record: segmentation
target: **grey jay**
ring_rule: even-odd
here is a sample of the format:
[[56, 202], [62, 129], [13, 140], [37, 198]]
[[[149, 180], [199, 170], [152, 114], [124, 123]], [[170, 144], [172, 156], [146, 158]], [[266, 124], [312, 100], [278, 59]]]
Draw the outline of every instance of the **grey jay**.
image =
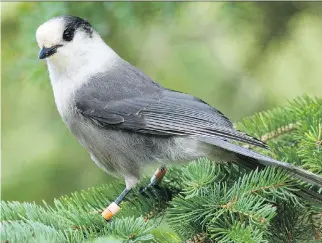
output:
[[121, 176], [125, 179], [126, 187], [119, 197], [103, 211], [103, 217], [108, 220], [119, 210], [119, 205], [126, 195], [138, 182], [142, 171], [145, 167], [155, 164], [161, 166], [152, 178], [150, 186], [160, 182], [166, 171], [164, 164], [184, 161], [190, 161], [201, 157], [205, 157], [219, 161], [231, 162], [252, 168], [271, 166], [281, 167], [292, 175], [306, 182], [322, 187], [322, 177], [296, 167], [290, 164], [278, 161], [231, 142], [236, 141], [265, 148], [267, 147], [264, 143], [234, 128], [230, 120], [219, 111], [201, 100], [191, 95], [167, 89], [154, 81], [141, 71], [124, 60], [110, 48], [88, 22], [82, 18], [70, 16], [59, 16], [51, 19], [41, 25], [36, 32], [36, 38], [40, 49], [39, 58], [46, 60], [57, 108], [64, 122], [79, 142], [89, 153], [93, 161], [105, 171], [114, 175]]

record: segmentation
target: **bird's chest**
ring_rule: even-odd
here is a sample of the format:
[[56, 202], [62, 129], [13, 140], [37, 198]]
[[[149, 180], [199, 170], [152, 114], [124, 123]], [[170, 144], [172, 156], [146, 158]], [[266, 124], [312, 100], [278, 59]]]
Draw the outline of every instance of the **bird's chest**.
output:
[[70, 124], [75, 115], [75, 105], [73, 87], [69, 87], [72, 85], [60, 83], [56, 83], [58, 84], [53, 85], [53, 89], [55, 101], [57, 109], [65, 124], [68, 125]]
[[72, 133], [81, 144], [89, 150], [88, 146], [91, 141], [87, 141], [90, 139], [90, 132], [87, 125], [84, 121], [84, 117], [78, 114], [76, 110], [74, 98], [74, 92], [70, 91], [73, 89], [67, 85], [62, 85], [58, 84], [53, 86], [55, 101], [58, 111], [63, 121], [67, 126]]

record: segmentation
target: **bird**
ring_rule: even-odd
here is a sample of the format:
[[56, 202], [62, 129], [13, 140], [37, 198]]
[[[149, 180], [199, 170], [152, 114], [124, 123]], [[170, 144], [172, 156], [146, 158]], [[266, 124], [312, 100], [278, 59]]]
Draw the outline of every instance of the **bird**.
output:
[[157, 169], [148, 186], [154, 186], [161, 182], [168, 164], [194, 160], [202, 157], [206, 157], [216, 161], [223, 161], [235, 163], [252, 169], [273, 166], [282, 168], [292, 176], [322, 188], [322, 177], [288, 163], [279, 161], [234, 143], [238, 142], [263, 148], [269, 148], [265, 143], [234, 128], [233, 123], [221, 112], [202, 100], [189, 94], [169, 89], [161, 85], [150, 78], [143, 72], [119, 56], [112, 48], [107, 45], [100, 35], [87, 20], [74, 16], [55, 16], [39, 26], [36, 32], [36, 40], [40, 49], [38, 59], [45, 59], [57, 109], [64, 123], [79, 142], [88, 152], [91, 158], [101, 169], [112, 175], [124, 178], [126, 186], [121, 194], [102, 212], [102, 216], [108, 221], [120, 210], [120, 205], [128, 193], [136, 186], [139, 181], [143, 170], [149, 166], [155, 166]]

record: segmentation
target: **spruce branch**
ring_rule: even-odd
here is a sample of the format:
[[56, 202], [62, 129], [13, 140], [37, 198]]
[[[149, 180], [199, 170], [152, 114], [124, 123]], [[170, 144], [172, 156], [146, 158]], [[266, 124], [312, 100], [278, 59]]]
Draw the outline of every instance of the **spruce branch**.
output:
[[184, 193], [187, 199], [203, 193], [207, 193], [207, 185], [210, 184], [216, 180], [220, 174], [220, 167], [213, 166], [211, 161], [202, 159], [197, 160], [199, 161], [193, 161], [186, 167], [182, 169], [184, 189]]
[[[322, 234], [322, 207], [298, 196], [298, 187], [307, 188], [316, 192], [322, 189], [310, 187], [293, 179], [278, 168], [267, 168], [249, 171], [234, 164], [218, 163], [202, 158], [180, 168], [170, 166], [167, 174], [160, 187], [152, 188], [143, 195], [139, 195], [139, 187], [134, 189], [132, 194], [123, 202], [121, 212], [108, 224], [101, 218], [100, 211], [116, 197], [125, 186], [123, 182], [118, 180], [108, 185], [93, 188], [56, 199], [51, 205], [44, 202], [40, 205], [33, 203], [1, 202], [1, 238], [3, 242], [85, 242], [89, 243], [112, 242], [260, 242], [319, 242]], [[322, 137], [322, 101], [305, 96], [290, 102], [288, 106], [257, 114], [250, 118], [244, 119], [240, 124], [244, 131], [269, 143], [275, 158], [290, 162], [317, 173], [322, 173], [321, 161], [322, 155], [321, 141]], [[171, 227], [170, 232], [156, 233], [155, 227], [161, 227], [166, 221]], [[142, 179], [140, 186], [144, 186], [150, 181], [148, 177]]]
[[[262, 142], [266, 143], [271, 140], [274, 139], [276, 139], [285, 134], [293, 132], [294, 130], [298, 128], [299, 124], [299, 122], [295, 123], [291, 123], [281, 127], [279, 127], [275, 130], [267, 133], [261, 136], [260, 139]], [[247, 148], [251, 148], [252, 149], [256, 147], [252, 145], [243, 145], [243, 147]]]
[[264, 239], [264, 235], [263, 232], [258, 229], [254, 228], [250, 225], [236, 221], [228, 228], [221, 227], [223, 226], [217, 225], [220, 227], [211, 226], [208, 231], [212, 234], [211, 238], [215, 238], [218, 243], [234, 242], [239, 243], [246, 243], [244, 242], [251, 243], [264, 243], [268, 242], [268, 241]]
[[275, 139], [284, 134], [287, 133], [291, 132], [297, 128], [298, 124], [294, 124], [292, 123], [285, 126], [280, 127], [276, 130], [266, 134], [262, 135], [260, 139], [261, 141], [266, 142], [272, 139]]

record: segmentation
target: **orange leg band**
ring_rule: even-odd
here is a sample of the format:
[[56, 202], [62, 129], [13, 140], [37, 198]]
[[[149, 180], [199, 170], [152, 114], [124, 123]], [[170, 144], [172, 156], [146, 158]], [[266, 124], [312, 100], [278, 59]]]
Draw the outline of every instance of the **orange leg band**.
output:
[[113, 202], [102, 212], [102, 217], [103, 215], [104, 219], [109, 220], [116, 214], [119, 212], [120, 208], [115, 202]]

